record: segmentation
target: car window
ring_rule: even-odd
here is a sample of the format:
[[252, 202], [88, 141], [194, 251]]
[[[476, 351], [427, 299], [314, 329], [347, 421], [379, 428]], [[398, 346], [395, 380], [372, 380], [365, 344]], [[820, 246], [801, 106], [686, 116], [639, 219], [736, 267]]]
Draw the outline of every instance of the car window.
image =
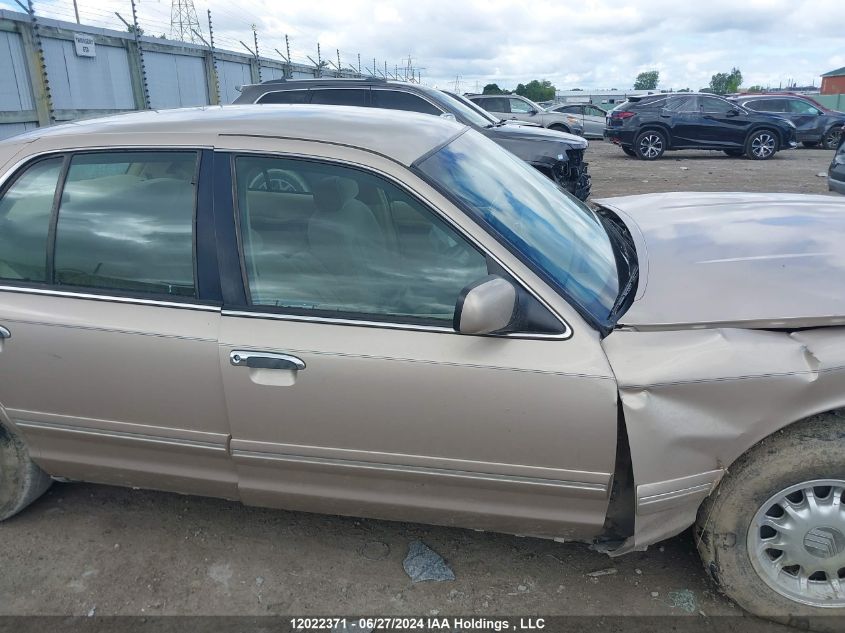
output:
[[567, 106], [563, 106], [556, 108], [556, 111], [562, 112], [566, 112], [580, 114], [583, 106], [575, 105], [569, 105]]
[[697, 97], [694, 95], [687, 95], [685, 96], [676, 96], [667, 99], [664, 106], [667, 110], [678, 112], [698, 112], [697, 101]]
[[[237, 196], [243, 263], [251, 304], [336, 317], [435, 323], [449, 327], [459, 294], [465, 286], [487, 275], [486, 258], [451, 228], [410, 195], [379, 176], [344, 166], [295, 159], [243, 156], [235, 160]], [[250, 185], [262, 173], [285, 172], [309, 183], [309, 193], [267, 191]]]
[[473, 102], [490, 112], [508, 113], [510, 111], [507, 98], [495, 97], [493, 98], [484, 98], [472, 99]]
[[734, 105], [728, 101], [713, 97], [703, 96], [699, 98], [700, 109], [704, 113], [724, 114], [736, 108]]
[[815, 115], [819, 115], [820, 110], [807, 102], [799, 99], [790, 99], [788, 102], [790, 112], [798, 114]]
[[258, 103], [283, 104], [306, 104], [310, 102], [311, 94], [306, 90], [289, 90], [287, 91], [281, 91], [269, 92], [263, 95], [259, 98]]
[[755, 111], [764, 112], [788, 112], [788, 107], [785, 99], [757, 99], [745, 103], [745, 106]]
[[310, 91], [312, 95], [311, 104], [339, 105], [344, 106], [357, 106], [361, 107], [366, 106], [366, 101], [368, 90], [363, 89], [359, 89], [337, 88], [339, 89], [315, 89]]
[[416, 112], [434, 115], [440, 115], [442, 111], [421, 97], [403, 91], [374, 89], [372, 92], [372, 107]]
[[519, 99], [513, 98], [508, 99], [510, 107], [510, 111], [513, 113], [531, 113], [534, 109], [531, 105], [526, 102]]
[[590, 105], [585, 106], [585, 111], [587, 115], [594, 116], [603, 117], [606, 115], [605, 111], [597, 107]]
[[62, 285], [112, 289], [135, 292], [187, 296], [194, 296], [193, 233], [196, 192], [197, 152], [157, 152], [123, 151], [75, 155], [71, 161], [59, 206], [55, 248], [55, 283]]
[[46, 267], [46, 255], [51, 214], [63, 158], [59, 157], [36, 162], [24, 170], [8, 188], [0, 200], [0, 279], [47, 282]]

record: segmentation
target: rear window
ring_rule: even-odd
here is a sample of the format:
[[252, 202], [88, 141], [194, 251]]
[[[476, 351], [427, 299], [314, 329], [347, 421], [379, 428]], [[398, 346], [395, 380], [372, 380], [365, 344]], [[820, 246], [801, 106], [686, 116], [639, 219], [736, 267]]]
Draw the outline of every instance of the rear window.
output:
[[193, 236], [197, 164], [197, 152], [159, 152], [118, 151], [76, 155], [71, 160], [58, 211], [55, 248], [55, 283], [59, 285], [122, 290], [132, 292], [186, 296], [194, 296]]

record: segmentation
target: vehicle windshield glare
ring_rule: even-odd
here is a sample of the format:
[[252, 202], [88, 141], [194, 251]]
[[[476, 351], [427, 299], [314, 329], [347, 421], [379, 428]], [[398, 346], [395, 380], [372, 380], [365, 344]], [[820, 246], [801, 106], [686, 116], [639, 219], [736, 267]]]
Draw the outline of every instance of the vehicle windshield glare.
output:
[[473, 218], [490, 227], [509, 248], [598, 323], [606, 324], [619, 291], [619, 282], [613, 246], [601, 222], [593, 211], [526, 163], [474, 131], [469, 130], [418, 163], [418, 169], [442, 190], [456, 197]]
[[463, 104], [477, 113], [490, 123], [495, 124], [499, 123], [500, 119], [494, 117], [477, 105], [465, 97], [449, 91], [443, 90], [442, 92], [453, 99]]

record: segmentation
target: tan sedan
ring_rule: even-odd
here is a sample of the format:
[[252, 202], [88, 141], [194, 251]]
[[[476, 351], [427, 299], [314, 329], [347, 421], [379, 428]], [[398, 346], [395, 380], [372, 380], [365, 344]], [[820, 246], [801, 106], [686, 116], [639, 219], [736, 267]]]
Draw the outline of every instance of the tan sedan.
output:
[[0, 519], [11, 517], [61, 478], [218, 496], [264, 506], [425, 522], [589, 542], [613, 555], [644, 548], [696, 524], [704, 564], [727, 594], [755, 614], [833, 629], [845, 609], [845, 383], [844, 202], [827, 197], [737, 194], [669, 194], [602, 200], [590, 209], [490, 140], [453, 122], [411, 113], [314, 106], [235, 106], [132, 114], [43, 129], [0, 144]]

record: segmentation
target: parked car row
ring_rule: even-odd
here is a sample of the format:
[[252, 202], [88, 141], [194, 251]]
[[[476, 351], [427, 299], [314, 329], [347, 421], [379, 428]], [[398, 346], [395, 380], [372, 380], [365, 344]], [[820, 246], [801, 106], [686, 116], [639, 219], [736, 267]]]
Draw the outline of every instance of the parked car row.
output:
[[492, 116], [469, 101], [454, 94], [413, 83], [372, 79], [355, 79], [274, 80], [244, 87], [235, 104], [319, 104], [366, 107], [410, 111], [451, 118], [480, 132], [527, 162], [580, 199], [584, 200], [590, 195], [591, 185], [584, 153], [588, 144], [582, 137], [570, 134], [550, 123], [547, 130], [535, 125], [512, 124], [501, 117]]
[[693, 149], [721, 150], [730, 156], [744, 156], [756, 160], [768, 160], [780, 150], [798, 147], [795, 123], [777, 115], [750, 110], [737, 103], [713, 95], [692, 93], [669, 93], [630, 98], [612, 110], [607, 119], [606, 138], [619, 146], [628, 155], [644, 160], [658, 160], [668, 150]]

